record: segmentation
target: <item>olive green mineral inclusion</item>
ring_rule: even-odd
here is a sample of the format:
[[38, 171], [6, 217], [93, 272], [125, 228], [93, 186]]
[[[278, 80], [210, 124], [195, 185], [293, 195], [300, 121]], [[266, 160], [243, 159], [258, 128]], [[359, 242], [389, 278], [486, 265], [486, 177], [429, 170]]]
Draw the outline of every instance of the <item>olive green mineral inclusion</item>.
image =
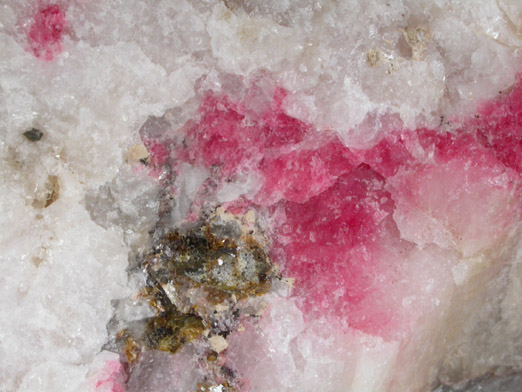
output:
[[146, 329], [146, 345], [148, 349], [155, 349], [167, 352], [174, 353], [184, 344], [192, 341], [198, 337], [204, 330], [202, 319], [197, 316], [190, 314], [185, 314], [175, 311], [167, 311], [149, 320]]
[[[270, 290], [272, 279], [275, 275], [274, 269], [262, 247], [250, 236], [238, 236], [233, 238], [217, 237], [209, 224], [199, 226], [183, 235], [178, 231], [173, 231], [164, 236], [151, 254], [144, 259], [142, 266], [147, 275], [148, 285], [142, 293], [158, 314], [146, 321], [143, 336], [133, 336], [125, 330], [120, 333], [120, 338], [125, 340], [125, 351], [129, 363], [135, 362], [141, 349], [156, 350], [174, 353], [184, 345], [200, 337], [211, 323], [207, 312], [200, 310], [228, 302], [237, 304], [240, 300], [266, 293]], [[185, 303], [195, 289], [205, 294], [188, 307], [179, 308], [178, 303]]]
[[163, 240], [160, 247], [161, 251], [153, 255], [152, 260], [149, 261], [147, 271], [153, 281], [163, 287], [167, 284], [173, 285], [177, 289], [188, 286], [203, 288], [207, 294], [207, 300], [212, 303], [219, 303], [233, 295], [238, 299], [264, 294], [270, 289], [270, 275], [272, 271], [272, 266], [267, 256], [258, 243], [249, 237], [237, 242], [227, 238], [220, 239], [215, 237], [207, 225], [183, 235], [178, 232], [171, 232]]

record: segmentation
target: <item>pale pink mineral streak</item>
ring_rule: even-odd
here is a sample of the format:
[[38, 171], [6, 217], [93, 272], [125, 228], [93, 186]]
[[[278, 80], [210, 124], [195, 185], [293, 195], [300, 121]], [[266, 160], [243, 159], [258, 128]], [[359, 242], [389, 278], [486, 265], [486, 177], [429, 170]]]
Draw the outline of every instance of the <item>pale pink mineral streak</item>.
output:
[[100, 379], [96, 383], [96, 392], [126, 392], [125, 383], [126, 379], [123, 368], [119, 361], [111, 360], [112, 361], [107, 361], [105, 367], [102, 371], [100, 375]]

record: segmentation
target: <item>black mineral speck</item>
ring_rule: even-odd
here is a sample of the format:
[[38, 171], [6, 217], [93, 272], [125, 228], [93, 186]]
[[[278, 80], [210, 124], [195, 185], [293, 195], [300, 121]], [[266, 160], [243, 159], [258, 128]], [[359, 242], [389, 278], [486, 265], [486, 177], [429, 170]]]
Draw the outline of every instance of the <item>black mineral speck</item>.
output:
[[32, 128], [32, 129], [25, 132], [23, 134], [27, 139], [33, 142], [39, 141], [43, 136], [43, 132], [35, 128]]

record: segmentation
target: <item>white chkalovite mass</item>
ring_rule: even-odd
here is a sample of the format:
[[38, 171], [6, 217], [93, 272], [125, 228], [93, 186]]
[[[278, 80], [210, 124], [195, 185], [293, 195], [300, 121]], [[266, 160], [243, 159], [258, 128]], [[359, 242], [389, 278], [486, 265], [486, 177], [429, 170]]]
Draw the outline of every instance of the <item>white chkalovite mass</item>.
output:
[[423, 391], [457, 387], [476, 379], [492, 391], [518, 379], [506, 377], [522, 370], [522, 277], [520, 236], [522, 155], [522, 55], [522, 8], [517, 0], [430, 1], [159, 1], [117, 2], [105, 0], [41, 2], [5, 0], [0, 6], [0, 225], [0, 391], [194, 392]]

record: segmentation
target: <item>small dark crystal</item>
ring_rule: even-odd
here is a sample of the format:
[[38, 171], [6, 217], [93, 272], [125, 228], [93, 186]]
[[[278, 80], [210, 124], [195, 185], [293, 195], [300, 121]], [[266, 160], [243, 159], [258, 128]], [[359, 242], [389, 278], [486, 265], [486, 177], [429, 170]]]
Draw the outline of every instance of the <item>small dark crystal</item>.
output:
[[24, 136], [29, 140], [33, 142], [39, 141], [42, 137], [43, 136], [43, 132], [35, 128], [32, 128], [32, 129], [23, 133]]

